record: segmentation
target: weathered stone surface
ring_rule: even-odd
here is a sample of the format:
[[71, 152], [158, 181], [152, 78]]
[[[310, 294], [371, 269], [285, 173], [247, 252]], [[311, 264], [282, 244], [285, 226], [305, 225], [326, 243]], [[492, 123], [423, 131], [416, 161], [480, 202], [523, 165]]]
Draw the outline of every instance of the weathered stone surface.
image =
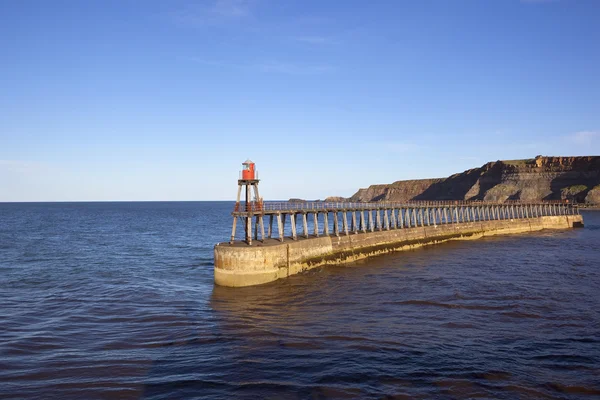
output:
[[253, 246], [231, 246], [227, 243], [217, 244], [214, 249], [215, 263], [214, 275], [216, 285], [235, 287], [263, 284], [324, 265], [346, 263], [385, 253], [407, 250], [451, 240], [470, 240], [488, 236], [537, 231], [544, 229], [566, 229], [583, 225], [582, 215], [569, 215], [567, 216], [546, 216], [537, 218], [484, 221], [453, 224], [436, 225], [380, 231], [338, 236], [326, 236], [301, 240], [292, 240], [281, 243], [274, 241], [271, 245]]
[[351, 197], [349, 201], [398, 201], [403, 202], [411, 200], [488, 200], [492, 201], [519, 200], [531, 201], [567, 199], [574, 201], [600, 204], [598, 193], [600, 189], [593, 189], [600, 184], [600, 156], [572, 157], [545, 157], [539, 156], [533, 159], [496, 161], [488, 163], [479, 168], [472, 169], [446, 178], [399, 181], [389, 184], [380, 184], [361, 189]]

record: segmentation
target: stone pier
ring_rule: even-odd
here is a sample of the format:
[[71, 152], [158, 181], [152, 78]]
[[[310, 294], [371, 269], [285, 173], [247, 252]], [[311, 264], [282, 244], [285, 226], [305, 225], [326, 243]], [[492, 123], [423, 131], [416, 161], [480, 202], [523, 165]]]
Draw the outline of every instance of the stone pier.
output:
[[[327, 203], [317, 202], [295, 203], [247, 203], [243, 211], [237, 203], [233, 213], [234, 220], [232, 241], [215, 245], [215, 283], [224, 286], [238, 287], [262, 284], [302, 272], [322, 265], [346, 263], [385, 253], [405, 250], [452, 240], [469, 240], [488, 236], [538, 231], [544, 229], [566, 229], [583, 226], [583, 220], [576, 207], [566, 202], [550, 202], [528, 203], [514, 202], [504, 203], [454, 202], [421, 202], [406, 204], [384, 203]], [[254, 225], [254, 229], [245, 229], [246, 237], [235, 241], [235, 221], [238, 217], [247, 227]], [[268, 217], [268, 224], [265, 232], [264, 217]], [[313, 224], [309, 230], [309, 221]]]

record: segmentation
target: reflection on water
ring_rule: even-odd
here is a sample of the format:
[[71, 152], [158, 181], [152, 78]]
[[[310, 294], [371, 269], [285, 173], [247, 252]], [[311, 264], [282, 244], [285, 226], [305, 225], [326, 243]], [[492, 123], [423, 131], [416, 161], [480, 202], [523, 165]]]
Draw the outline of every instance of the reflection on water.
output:
[[101, 204], [0, 205], [0, 349], [0, 398], [281, 398], [592, 398], [600, 395], [600, 274], [599, 269], [600, 213], [585, 213], [586, 229], [518, 235], [452, 243], [370, 259], [347, 267], [326, 267], [263, 286], [235, 289], [212, 286], [212, 245], [228, 236], [230, 203], [105, 203]]

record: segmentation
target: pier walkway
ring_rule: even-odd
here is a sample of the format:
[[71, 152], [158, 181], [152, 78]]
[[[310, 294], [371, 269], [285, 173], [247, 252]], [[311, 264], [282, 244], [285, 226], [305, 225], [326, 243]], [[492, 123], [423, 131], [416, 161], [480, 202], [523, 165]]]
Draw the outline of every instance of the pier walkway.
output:
[[[552, 201], [530, 202], [513, 201], [499, 202], [467, 201], [414, 201], [402, 203], [392, 202], [271, 202], [253, 201], [251, 202], [237, 202], [232, 213], [234, 217], [230, 244], [241, 243], [252, 245], [253, 240], [263, 242], [275, 236], [282, 243], [285, 239], [286, 225], [289, 219], [289, 239], [296, 240], [300, 237], [338, 236], [379, 231], [470, 222], [537, 218], [547, 216], [576, 215], [580, 213], [577, 205], [567, 201]], [[243, 242], [235, 242], [236, 228], [238, 218], [243, 223], [245, 233]], [[277, 233], [273, 230], [275, 221]], [[309, 220], [312, 229], [309, 233]], [[265, 225], [265, 217], [269, 218]]]

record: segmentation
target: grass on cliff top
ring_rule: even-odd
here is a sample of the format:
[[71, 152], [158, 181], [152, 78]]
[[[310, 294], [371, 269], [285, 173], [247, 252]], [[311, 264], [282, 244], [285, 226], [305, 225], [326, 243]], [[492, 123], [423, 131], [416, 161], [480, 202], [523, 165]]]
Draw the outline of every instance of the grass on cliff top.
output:
[[501, 162], [508, 165], [519, 166], [524, 166], [532, 164], [535, 164], [535, 159], [521, 159], [519, 160], [501, 160]]
[[578, 193], [584, 191], [588, 189], [587, 186], [583, 185], [574, 185], [567, 187], [562, 190], [563, 192], [574, 193]]

